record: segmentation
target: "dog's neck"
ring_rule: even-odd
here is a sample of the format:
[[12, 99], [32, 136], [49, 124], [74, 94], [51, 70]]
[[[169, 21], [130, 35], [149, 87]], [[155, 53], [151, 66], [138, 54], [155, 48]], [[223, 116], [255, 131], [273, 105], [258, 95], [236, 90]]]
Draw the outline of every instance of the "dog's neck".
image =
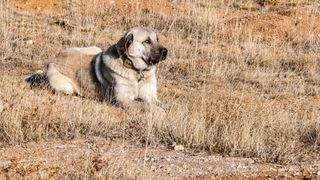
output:
[[122, 55], [121, 57], [123, 65], [126, 68], [131, 69], [137, 72], [138, 75], [139, 73], [139, 77], [138, 81], [139, 81], [144, 78], [144, 73], [147, 69], [148, 68], [141, 70], [137, 69], [134, 65], [132, 61], [125, 55]]
[[[115, 47], [116, 46], [112, 46], [109, 48], [101, 54], [102, 62], [115, 73], [125, 78], [129, 78], [132, 77], [132, 73], [136, 73], [137, 77], [138, 82], [139, 81], [145, 77], [145, 72], [150, 70], [153, 67], [149, 67], [145, 69], [141, 70], [135, 68], [132, 62], [128, 57], [124, 55], [120, 56], [117, 51]], [[124, 69], [129, 69], [129, 71], [127, 70]]]
[[132, 61], [124, 54], [125, 55], [123, 55], [120, 57], [122, 61], [124, 67], [130, 69], [137, 71], [138, 72], [143, 71], [145, 70], [140, 70], [138, 69], [134, 66]]

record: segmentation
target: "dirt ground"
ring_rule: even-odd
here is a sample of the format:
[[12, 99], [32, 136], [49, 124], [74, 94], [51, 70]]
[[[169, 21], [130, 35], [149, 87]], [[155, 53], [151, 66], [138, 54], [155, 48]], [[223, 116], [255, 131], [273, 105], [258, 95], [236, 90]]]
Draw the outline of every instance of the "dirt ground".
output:
[[[62, 175], [67, 175], [69, 178], [74, 177], [89, 177], [111, 167], [116, 169], [120, 178], [122, 173], [125, 173], [127, 177], [152, 179], [150, 178], [163, 179], [187, 179], [191, 178], [204, 179], [316, 179], [320, 178], [319, 163], [311, 164], [287, 165], [283, 165], [268, 163], [260, 163], [256, 160], [248, 158], [225, 157], [220, 155], [210, 155], [203, 153], [198, 153], [187, 150], [171, 150], [166, 147], [138, 147], [125, 141], [113, 140], [91, 137], [69, 141], [57, 141], [29, 143], [21, 146], [17, 145], [6, 148], [0, 150], [0, 167], [1, 173], [0, 178], [10, 177], [16, 179], [24, 177], [47, 179], [56, 178]], [[112, 167], [115, 163], [118, 167]], [[110, 177], [111, 179], [117, 177]]]
[[[139, 179], [251, 179], [320, 179], [320, 159], [316, 153], [310, 153], [308, 160], [295, 163], [281, 164], [261, 162], [260, 158], [249, 158], [235, 157], [191, 149], [187, 147], [183, 150], [174, 150], [174, 145], [153, 145], [147, 146], [124, 139], [118, 138], [112, 139], [89, 136], [83, 136], [72, 140], [50, 139], [9, 144], [0, 144], [0, 179], [22, 179], [27, 177], [31, 179], [57, 179], [61, 178], [80, 179], [94, 177], [99, 178], [102, 173], [108, 179], [120, 179], [124, 178]], [[78, 3], [82, 13], [95, 12], [94, 7], [100, 3], [108, 4], [112, 10], [128, 12], [139, 8], [144, 12], [151, 11], [165, 16], [174, 15], [179, 11], [188, 11], [194, 7], [186, 2], [163, 0], [150, 1], [146, 0], [139, 1], [107, 0], [103, 1], [93, 0], [82, 0], [78, 1], [66, 0], [9, 0], [9, 5], [18, 13], [24, 13], [29, 14], [18, 22], [19, 26], [25, 28], [26, 37], [17, 42], [15, 46], [20, 47], [28, 46], [28, 43], [35, 46], [32, 53], [39, 54], [38, 58], [50, 57], [56, 51], [55, 46], [62, 48], [69, 46], [75, 40], [64, 37], [71, 36], [70, 30], [75, 29], [82, 32], [87, 32], [91, 30], [91, 26], [85, 24], [80, 28], [76, 27], [74, 22], [65, 20], [64, 16], [68, 10], [68, 3]], [[256, 39], [260, 42], [273, 43], [281, 47], [282, 42], [291, 41], [297, 42], [314, 39], [320, 39], [320, 16], [307, 12], [302, 9], [293, 9], [274, 12], [251, 12], [241, 9], [225, 11], [220, 9], [216, 9], [212, 18], [219, 19], [219, 23], [224, 25], [225, 31], [216, 32], [215, 37], [229, 37], [234, 26], [240, 22], [248, 29], [239, 29], [238, 34], [240, 40], [248, 38]], [[160, 92], [167, 91], [171, 93], [170, 89], [183, 82], [185, 85], [171, 94], [178, 94], [184, 91], [198, 92], [196, 88], [205, 82], [200, 77], [191, 82], [185, 79], [178, 81], [174, 78], [186, 76], [196, 77], [191, 71], [205, 71], [211, 68], [211, 64], [206, 64], [206, 59], [198, 57], [199, 65], [190, 65], [179, 59], [170, 67], [166, 66], [161, 72], [163, 76], [160, 80]], [[0, 69], [9, 74], [21, 78], [31, 71], [40, 68], [44, 60], [23, 64], [18, 57], [16, 61], [4, 61]], [[35, 35], [39, 29], [46, 29], [45, 25], [36, 23], [33, 18], [32, 28], [26, 28], [24, 23], [30, 16], [51, 17], [51, 12], [53, 17], [48, 24], [52, 25], [53, 31], [60, 35], [52, 37], [46, 35], [47, 39], [42, 40], [40, 36]], [[121, 35], [122, 30], [112, 32], [102, 32], [102, 36], [107, 37], [111, 41], [106, 44], [96, 41], [100, 46], [108, 44], [116, 40], [111, 34]], [[101, 29], [109, 24], [120, 21], [119, 17], [113, 17], [109, 22], [103, 21], [97, 23]], [[199, 56], [208, 49], [215, 48], [208, 40], [207, 46], [197, 46]], [[261, 62], [252, 66], [263, 66], [272, 69], [277, 62]], [[320, 50], [319, 46], [306, 44], [306, 49], [314, 54]], [[175, 42], [183, 47], [182, 52], [191, 51], [190, 47], [183, 46], [191, 37], [184, 37], [187, 41]], [[263, 86], [253, 80], [245, 82], [257, 87], [258, 91], [264, 91]], [[319, 94], [305, 98], [309, 102], [319, 103]], [[319, 79], [309, 79], [313, 87], [319, 87]], [[119, 119], [126, 119], [128, 115], [124, 113], [115, 113]], [[188, 29], [181, 29], [181, 34], [191, 32], [193, 28]], [[177, 47], [175, 56], [185, 57], [181, 53]], [[314, 68], [304, 64], [303, 58], [300, 63], [303, 68]], [[3, 108], [0, 100], [0, 111], [10, 108], [11, 104]], [[170, 40], [170, 36], [162, 35], [163, 41]], [[13, 66], [18, 66], [19, 72], [11, 70]], [[223, 51], [226, 47], [222, 44], [218, 51]], [[40, 45], [44, 45], [45, 52], [39, 50]], [[178, 23], [174, 19], [167, 24]], [[90, 35], [83, 41], [90, 41]], [[246, 89], [245, 85], [236, 87]], [[295, 47], [299, 50], [299, 42]], [[50, 42], [52, 46], [44, 44]], [[239, 50], [234, 47], [234, 52]], [[196, 32], [200, 36], [202, 32]], [[22, 50], [21, 56], [25, 55]], [[45, 55], [41, 53], [52, 53]], [[198, 20], [204, 17], [199, 16]], [[163, 79], [167, 80], [165, 84]]]
[[[104, 3], [109, 5], [117, 9], [121, 10], [125, 10], [129, 11], [135, 9], [149, 9], [155, 12], [169, 13], [174, 10], [174, 6], [167, 0], [157, 0], [153, 1], [143, 0], [138, 1], [136, 0], [129, 1], [119, 0], [102, 0], [104, 1], [92, 0], [67, 1], [65, 0], [46, 0], [42, 1], [34, 0], [15, 0], [8, 2], [12, 5], [21, 10], [26, 11], [24, 10], [34, 13], [38, 13], [49, 12], [57, 14], [61, 14], [66, 7], [66, 3], [73, 3], [78, 4], [87, 8], [92, 5], [93, 7], [100, 4], [100, 3]], [[91, 10], [94, 11], [94, 9]]]

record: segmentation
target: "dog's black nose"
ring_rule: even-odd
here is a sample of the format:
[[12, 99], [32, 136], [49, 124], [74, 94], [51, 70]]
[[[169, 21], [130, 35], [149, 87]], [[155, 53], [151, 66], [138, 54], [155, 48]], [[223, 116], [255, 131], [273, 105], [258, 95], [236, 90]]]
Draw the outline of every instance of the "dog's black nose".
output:
[[168, 50], [165, 48], [161, 48], [160, 51], [161, 56], [161, 60], [165, 60], [167, 56]]

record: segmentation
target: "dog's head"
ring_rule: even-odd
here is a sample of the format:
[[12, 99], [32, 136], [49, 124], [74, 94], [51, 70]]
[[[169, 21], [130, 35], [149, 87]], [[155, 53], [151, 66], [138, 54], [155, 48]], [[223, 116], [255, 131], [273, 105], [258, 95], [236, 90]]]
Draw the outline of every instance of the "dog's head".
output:
[[132, 61], [133, 65], [136, 69], [143, 70], [150, 66], [155, 65], [162, 61], [166, 59], [168, 52], [168, 50], [159, 43], [158, 37], [156, 33], [150, 29], [142, 27], [136, 27], [129, 30], [118, 42], [115, 46], [119, 55], [121, 56], [125, 56]]

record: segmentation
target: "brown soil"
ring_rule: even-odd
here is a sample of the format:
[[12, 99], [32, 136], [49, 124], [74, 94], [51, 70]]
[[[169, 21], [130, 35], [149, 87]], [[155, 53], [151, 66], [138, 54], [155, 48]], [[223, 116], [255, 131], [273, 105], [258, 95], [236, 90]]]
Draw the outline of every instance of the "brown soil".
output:
[[37, 13], [41, 12], [45, 12], [60, 13], [64, 4], [64, 0], [40, 0], [42, 1], [36, 0], [13, 0], [8, 2], [10, 3], [10, 4], [17, 8], [21, 10], [26, 10], [32, 12], [37, 12]]
[[[226, 12], [218, 9], [213, 9], [211, 13], [224, 20], [220, 23], [227, 25], [223, 27], [232, 27], [227, 29], [232, 30], [239, 22], [244, 28], [239, 29], [240, 36], [245, 38], [249, 35], [264, 41], [276, 40], [280, 42], [293, 40], [300, 41], [307, 39], [311, 39], [320, 38], [320, 16], [308, 13], [304, 10], [297, 8], [298, 9], [284, 10], [280, 10], [276, 12], [252, 12], [235, 10], [231, 10]], [[116, 10], [125, 12], [130, 11], [148, 11], [163, 14], [168, 14], [180, 11], [184, 11], [186, 10], [191, 11], [192, 5], [188, 4], [181, 5], [180, 7], [167, 0], [158, 0], [154, 1], [144, 0], [139, 1], [135, 0], [126, 1], [122, 0], [105, 0], [101, 1], [93, 0], [81, 0], [70, 3], [75, 3], [81, 7], [82, 12], [94, 12], [97, 7], [105, 6], [107, 8], [113, 8]], [[66, 6], [66, 0], [45, 0], [41, 1], [35, 0], [13, 0], [8, 2], [13, 6], [21, 10], [36, 13], [51, 12], [57, 14], [61, 14]], [[227, 31], [223, 31], [225, 36], [229, 36], [231, 32]], [[181, 6], [189, 7], [187, 8], [181, 8]]]
[[[226, 17], [224, 23], [230, 27], [235, 27], [235, 25], [239, 23], [243, 25], [246, 28], [239, 29], [240, 35], [242, 37], [246, 37], [245, 34], [250, 36], [253, 35], [253, 36], [261, 39], [262, 41], [267, 40], [267, 41], [276, 40], [280, 42], [293, 40], [300, 41], [304, 39], [313, 39], [320, 38], [320, 17], [316, 15], [311, 14], [301, 9], [292, 9], [288, 10], [284, 10], [276, 12], [267, 12], [263, 13], [257, 12], [253, 12], [249, 13], [245, 11], [236, 11], [225, 14], [222, 13], [217, 15], [222, 16]], [[310, 34], [310, 30], [312, 33]]]
[[259, 163], [252, 159], [246, 158], [223, 157], [218, 155], [209, 155], [202, 153], [194, 153], [188, 150], [180, 151], [170, 150], [164, 147], [138, 147], [125, 141], [117, 141], [91, 137], [66, 142], [54, 140], [47, 142], [28, 143], [22, 146], [17, 145], [6, 148], [0, 149], [0, 178], [4, 178], [8, 177], [15, 178], [31, 178], [40, 177], [45, 179], [52, 178], [56, 178], [67, 175], [70, 177], [78, 176], [82, 177], [89, 176], [93, 177], [103, 171], [118, 164], [116, 171], [119, 173], [131, 174], [132, 177], [165, 178], [184, 179], [189, 178], [210, 179], [214, 178], [223, 179], [283, 179], [315, 179], [320, 178], [319, 164], [284, 165], [266, 164]]
[[[153, 1], [145, 0], [140, 1], [134, 0], [124, 1], [126, 0], [101, 0], [103, 1], [95, 0], [79, 0], [77, 1], [72, 1], [70, 4], [75, 3], [82, 6], [82, 10], [87, 11], [90, 7], [93, 12], [95, 7], [103, 5], [107, 7], [111, 7], [119, 10], [128, 11], [139, 9], [155, 12], [167, 13], [173, 10], [174, 6], [167, 0], [157, 0]], [[8, 2], [18, 9], [35, 13], [51, 12], [57, 14], [63, 13], [63, 9], [68, 1], [64, 0], [40, 0], [42, 1], [36, 0], [13, 0]]]

